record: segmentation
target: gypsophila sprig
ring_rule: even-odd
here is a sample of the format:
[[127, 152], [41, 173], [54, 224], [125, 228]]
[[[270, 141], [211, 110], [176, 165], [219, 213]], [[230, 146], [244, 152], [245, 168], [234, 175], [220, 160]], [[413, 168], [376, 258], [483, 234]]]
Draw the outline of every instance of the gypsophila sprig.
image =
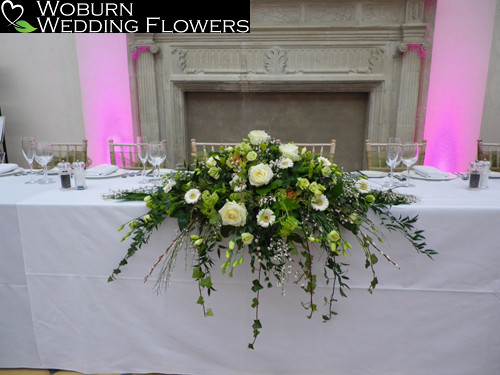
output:
[[[333, 161], [290, 143], [282, 144], [262, 130], [254, 130], [238, 145], [212, 152], [203, 160], [197, 160], [189, 167], [176, 173], [164, 176], [161, 185], [129, 191], [115, 191], [105, 195], [106, 199], [142, 200], [149, 209], [149, 213], [125, 223], [119, 230], [129, 229], [121, 241], [131, 241], [127, 254], [111, 274], [109, 281], [114, 280], [131, 257], [147, 242], [154, 231], [169, 217], [177, 219], [179, 231], [171, 245], [162, 253], [145, 278], [146, 281], [158, 268], [157, 288], [167, 285], [178, 254], [183, 249], [190, 249], [194, 255], [192, 276], [198, 285], [199, 295], [197, 301], [206, 316], [214, 315], [213, 309], [207, 307], [207, 298], [215, 289], [211, 276], [215, 268], [231, 278], [242, 264], [247, 263], [255, 276], [250, 285], [254, 295], [250, 303], [256, 314], [251, 327], [254, 338], [248, 345], [252, 350], [262, 327], [259, 317], [260, 294], [265, 287], [280, 286], [284, 295], [286, 283], [295, 282], [307, 293], [307, 299], [301, 303], [310, 319], [318, 309], [315, 296], [318, 279], [313, 263], [321, 260], [325, 282], [332, 287], [329, 295], [322, 297], [327, 311], [321, 315], [324, 321], [330, 320], [335, 313], [333, 306], [337, 299], [336, 293], [343, 297], [347, 296], [348, 284], [346, 259], [349, 252], [359, 249], [365, 254], [365, 267], [371, 271], [373, 277], [367, 290], [372, 293], [378, 282], [374, 267], [380, 256], [397, 266], [382, 249], [383, 234], [368, 216], [371, 211], [381, 219], [380, 227], [401, 233], [418, 252], [431, 257], [438, 253], [427, 248], [423, 231], [416, 228], [417, 217], [395, 217], [389, 209], [393, 206], [418, 202], [418, 197], [389, 190], [376, 190], [366, 178], [344, 173]], [[354, 236], [359, 245], [355, 248], [346, 238]]]

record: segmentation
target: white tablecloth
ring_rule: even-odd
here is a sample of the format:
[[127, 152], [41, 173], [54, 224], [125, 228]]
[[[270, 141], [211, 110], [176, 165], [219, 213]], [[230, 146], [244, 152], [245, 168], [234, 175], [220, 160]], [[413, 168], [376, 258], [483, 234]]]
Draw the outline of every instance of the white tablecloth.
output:
[[[403, 190], [423, 197], [420, 203], [393, 209], [405, 215], [419, 215], [418, 227], [425, 229], [428, 245], [440, 253], [432, 260], [416, 253], [406, 240], [390, 234], [384, 248], [399, 265], [399, 270], [381, 259], [376, 267], [379, 284], [371, 296], [367, 291], [371, 275], [365, 268], [363, 253], [356, 246], [346, 260], [351, 264], [348, 298], [342, 298], [334, 308], [339, 314], [331, 321], [323, 324], [320, 311], [309, 321], [300, 303], [308, 297], [294, 284], [286, 285], [286, 296], [282, 296], [280, 288], [265, 289], [261, 294], [260, 317], [263, 327], [254, 351], [246, 348], [252, 337], [253, 314], [250, 282], [254, 277], [246, 266], [238, 270], [233, 279], [214, 274], [216, 292], [207, 300], [215, 315], [205, 319], [197, 303], [198, 291], [181, 256], [168, 291], [161, 295], [153, 293], [154, 278], [144, 284], [143, 279], [162, 250], [168, 246], [176, 231], [176, 221], [168, 221], [143, 249], [134, 256], [116, 282], [108, 283], [107, 278], [127, 251], [127, 243], [119, 243], [123, 233], [116, 229], [127, 220], [148, 212], [142, 203], [103, 200], [100, 195], [114, 188], [138, 186], [139, 177], [90, 180], [86, 191], [59, 191], [59, 185], [25, 185], [26, 177], [0, 177], [0, 298], [2, 305], [0, 312], [0, 368], [13, 367], [56, 368], [91, 373], [158, 372], [176, 374], [228, 374], [441, 375], [500, 374], [500, 251], [497, 238], [500, 218], [500, 180], [490, 180], [489, 190], [470, 191], [463, 180], [437, 182], [414, 180], [415, 187]], [[320, 286], [317, 293], [319, 298], [330, 290]]]

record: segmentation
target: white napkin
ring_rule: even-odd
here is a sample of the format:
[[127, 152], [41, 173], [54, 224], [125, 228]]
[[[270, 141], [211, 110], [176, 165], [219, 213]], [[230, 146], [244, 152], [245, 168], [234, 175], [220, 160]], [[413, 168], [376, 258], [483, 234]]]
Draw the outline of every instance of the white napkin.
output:
[[0, 174], [2, 174], [10, 172], [18, 168], [18, 165], [13, 163], [4, 163], [0, 164]]
[[418, 174], [424, 177], [429, 178], [445, 178], [449, 176], [449, 174], [438, 169], [430, 166], [426, 166], [418, 165], [413, 167], [413, 170]]
[[118, 170], [119, 168], [118, 166], [109, 164], [103, 164], [90, 168], [86, 170], [86, 175], [89, 176], [106, 176]]

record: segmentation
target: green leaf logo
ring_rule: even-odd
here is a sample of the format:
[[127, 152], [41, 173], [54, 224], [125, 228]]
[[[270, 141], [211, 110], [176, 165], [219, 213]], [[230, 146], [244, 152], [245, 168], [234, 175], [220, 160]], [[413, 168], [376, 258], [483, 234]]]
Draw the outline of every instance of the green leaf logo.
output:
[[36, 28], [32, 26], [26, 21], [21, 20], [17, 22], [16, 21], [15, 28], [18, 32], [25, 33], [29, 33], [34, 31], [38, 28]]

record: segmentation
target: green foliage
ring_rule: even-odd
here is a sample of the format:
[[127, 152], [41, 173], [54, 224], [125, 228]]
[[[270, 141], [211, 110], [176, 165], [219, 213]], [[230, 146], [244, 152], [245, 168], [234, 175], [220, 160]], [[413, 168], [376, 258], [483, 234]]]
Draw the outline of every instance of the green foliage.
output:
[[[135, 253], [144, 245], [167, 217], [176, 218], [180, 232], [154, 265], [146, 279], [159, 267], [157, 287], [167, 284], [178, 252], [184, 248], [192, 249], [193, 259], [192, 277], [198, 286], [199, 294], [196, 303], [202, 307], [204, 316], [212, 316], [214, 311], [206, 306], [207, 296], [216, 291], [212, 274], [215, 266], [231, 279], [246, 259], [255, 277], [250, 286], [253, 295], [250, 306], [256, 312], [252, 326], [253, 340], [248, 346], [252, 349], [263, 326], [259, 318], [260, 292], [277, 285], [284, 289], [288, 282], [297, 283], [306, 294], [307, 300], [301, 302], [309, 319], [321, 308], [316, 301], [316, 292], [320, 278], [331, 287], [330, 294], [322, 298], [326, 310], [320, 315], [325, 322], [337, 314], [332, 307], [338, 302], [337, 296], [346, 297], [349, 289], [347, 271], [349, 265], [346, 261], [350, 251], [364, 251], [366, 268], [372, 272], [372, 279], [367, 289], [371, 294], [379, 283], [374, 269], [381, 257], [396, 265], [381, 248], [384, 239], [380, 228], [399, 233], [420, 253], [432, 257], [438, 253], [427, 247], [423, 231], [417, 227], [418, 217], [393, 216], [391, 206], [416, 202], [416, 197], [391, 191], [367, 188], [368, 180], [344, 173], [337, 165], [322, 157], [291, 144], [282, 145], [263, 131], [254, 131], [237, 146], [205, 154], [183, 170], [164, 176], [161, 184], [150, 189], [114, 192], [106, 197], [124, 200], [143, 200], [149, 209], [148, 213], [123, 225], [120, 229], [130, 228], [121, 240], [129, 245], [127, 253], [108, 279], [113, 281]], [[370, 219], [371, 211], [382, 220], [378, 227]], [[323, 273], [317, 276], [314, 265], [322, 261]], [[360, 243], [355, 249], [347, 239], [348, 234]], [[222, 264], [216, 265], [218, 259]]]

